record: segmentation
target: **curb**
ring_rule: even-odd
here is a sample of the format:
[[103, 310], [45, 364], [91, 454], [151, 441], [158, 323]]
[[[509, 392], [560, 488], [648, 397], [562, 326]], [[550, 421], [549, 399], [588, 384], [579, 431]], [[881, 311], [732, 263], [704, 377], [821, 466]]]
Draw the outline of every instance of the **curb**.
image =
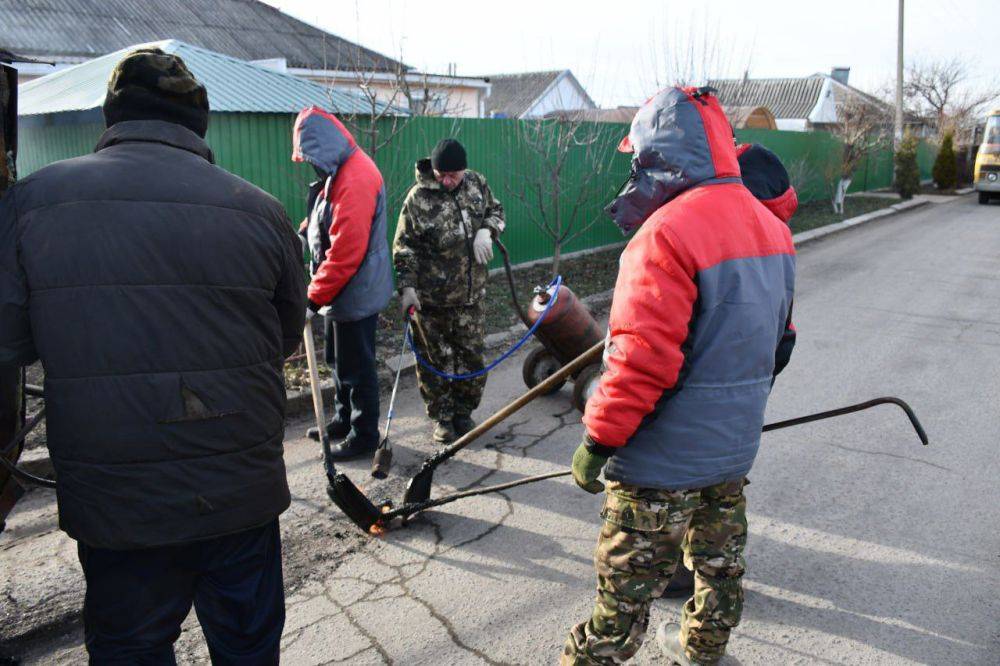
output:
[[932, 202], [924, 200], [909, 200], [837, 223], [826, 225], [818, 228], [793, 235], [793, 243], [798, 247], [841, 232], [854, 227], [863, 225], [873, 221], [925, 206]]

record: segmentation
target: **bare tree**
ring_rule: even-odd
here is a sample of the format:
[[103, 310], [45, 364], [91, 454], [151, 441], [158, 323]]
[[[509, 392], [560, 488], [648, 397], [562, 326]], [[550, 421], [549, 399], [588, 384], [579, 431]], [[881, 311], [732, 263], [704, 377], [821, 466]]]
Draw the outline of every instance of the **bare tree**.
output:
[[620, 128], [616, 125], [584, 121], [580, 113], [564, 112], [553, 118], [496, 121], [504, 123], [504, 141], [511, 166], [507, 173], [507, 192], [523, 204], [531, 221], [552, 244], [551, 275], [558, 274], [564, 247], [602, 220], [600, 214], [588, 218], [586, 214], [595, 199], [610, 200], [614, 193], [606, 190], [606, 175], [610, 169]]
[[[646, 66], [652, 73], [657, 88], [661, 89], [667, 86], [699, 86], [714, 78], [720, 78], [742, 72], [745, 80], [751, 67], [753, 47], [747, 48], [729, 35], [722, 35], [717, 21], [713, 21], [709, 14], [690, 11], [686, 15], [668, 16], [662, 26], [653, 26], [650, 42], [650, 59]], [[741, 105], [742, 101], [730, 102], [726, 104]]]
[[1000, 98], [1000, 82], [993, 80], [982, 86], [974, 86], [967, 63], [958, 57], [947, 60], [915, 62], [909, 66], [904, 84], [904, 102], [912, 113], [932, 119], [939, 137], [951, 130], [958, 136], [966, 136], [980, 119], [989, 104]]
[[337, 109], [336, 91], [344, 91], [360, 95], [362, 109], [338, 115], [369, 155], [373, 157], [392, 142], [394, 138], [407, 124], [411, 118], [419, 116], [446, 116], [455, 115], [464, 110], [454, 103], [445, 86], [433, 86], [431, 75], [414, 71], [403, 63], [402, 49], [389, 69], [381, 65], [359, 46], [353, 45], [348, 54], [338, 51], [333, 59], [324, 51], [324, 70], [332, 65], [337, 72], [347, 73], [345, 79], [327, 82], [331, 108]]
[[820, 182], [821, 177], [811, 160], [806, 157], [802, 157], [785, 164], [791, 186], [795, 189], [799, 197], [804, 197]]
[[857, 96], [849, 96], [837, 103], [838, 123], [831, 126], [831, 131], [843, 144], [841, 158], [831, 179], [832, 189], [832, 205], [835, 213], [843, 214], [844, 199], [857, 169], [869, 156], [891, 143], [891, 131], [892, 121], [891, 110], [885, 106]]

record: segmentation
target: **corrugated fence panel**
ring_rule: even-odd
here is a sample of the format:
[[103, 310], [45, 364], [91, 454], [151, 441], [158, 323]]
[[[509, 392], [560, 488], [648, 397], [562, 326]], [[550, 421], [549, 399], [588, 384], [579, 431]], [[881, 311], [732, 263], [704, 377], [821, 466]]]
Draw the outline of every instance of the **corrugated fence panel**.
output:
[[[563, 253], [622, 241], [621, 234], [601, 209], [614, 197], [629, 172], [629, 156], [616, 152], [618, 141], [628, 132], [628, 125], [604, 123], [582, 125], [568, 151], [561, 171], [558, 207], [553, 203], [552, 166], [559, 158], [559, 150], [545, 150], [546, 141], [554, 142], [564, 127], [553, 121], [540, 124], [504, 119], [417, 118], [379, 122], [379, 142], [386, 142], [374, 156], [386, 181], [390, 239], [405, 195], [414, 182], [414, 161], [429, 154], [436, 141], [446, 137], [457, 137], [467, 148], [470, 168], [482, 172], [505, 209], [508, 226], [505, 239], [515, 263], [546, 257], [553, 253], [553, 240], [539, 228], [542, 211], [550, 221], [558, 209], [564, 228], [583, 231], [562, 246]], [[315, 177], [308, 166], [291, 162], [291, 134], [294, 117], [290, 114], [213, 113], [207, 138], [219, 165], [268, 191], [282, 202], [295, 226], [303, 217], [307, 184]], [[825, 132], [808, 133], [759, 130], [737, 130], [738, 142], [758, 142], [775, 152], [785, 164], [803, 202], [829, 198], [842, 147], [836, 138]], [[92, 117], [71, 118], [71, 113], [21, 120], [18, 171], [23, 177], [48, 163], [91, 152], [104, 127]], [[886, 149], [868, 159], [855, 175], [852, 191], [890, 186], [892, 179], [892, 151]], [[929, 177], [936, 149], [922, 142], [918, 154], [921, 176]], [[363, 125], [355, 128], [362, 146], [370, 145]]]
[[778, 155], [786, 167], [801, 202], [806, 202], [829, 198], [832, 188], [830, 184], [837, 175], [842, 148], [836, 138], [825, 132], [805, 132], [758, 130], [736, 130], [737, 142], [742, 143], [757, 143], [766, 147]]
[[305, 215], [306, 191], [307, 185], [314, 177], [312, 170], [306, 165], [291, 162], [293, 116], [289, 114], [213, 114], [206, 138], [214, 153], [217, 165], [242, 177], [275, 196], [285, 207], [293, 224], [297, 225]]
[[19, 177], [23, 177], [53, 162], [91, 153], [104, 130], [104, 122], [71, 122], [70, 114], [54, 114], [56, 115], [34, 118], [29, 123], [21, 119], [19, 124], [18, 151], [18, 159], [17, 164]]

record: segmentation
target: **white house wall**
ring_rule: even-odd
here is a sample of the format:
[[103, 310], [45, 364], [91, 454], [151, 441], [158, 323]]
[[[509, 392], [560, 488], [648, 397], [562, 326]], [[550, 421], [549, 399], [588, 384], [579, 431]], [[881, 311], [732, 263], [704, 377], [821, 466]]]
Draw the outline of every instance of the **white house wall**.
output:
[[594, 108], [593, 103], [581, 93], [579, 89], [568, 76], [562, 76], [535, 104], [524, 113], [522, 117], [542, 117], [549, 113], [557, 111], [585, 109]]
[[808, 117], [808, 121], [813, 124], [834, 124], [838, 122], [835, 94], [833, 90], [834, 82], [831, 78], [825, 77], [818, 99]]
[[799, 119], [789, 118], [787, 119], [776, 119], [776, 126], [778, 130], [803, 132], [807, 130], [807, 119]]

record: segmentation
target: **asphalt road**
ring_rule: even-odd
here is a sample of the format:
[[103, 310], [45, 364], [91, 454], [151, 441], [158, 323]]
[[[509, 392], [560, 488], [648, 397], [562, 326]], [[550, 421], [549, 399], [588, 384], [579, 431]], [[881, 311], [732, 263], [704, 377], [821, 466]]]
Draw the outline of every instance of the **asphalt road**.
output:
[[[801, 251], [795, 317], [800, 336], [794, 357], [771, 395], [769, 422], [885, 395], [898, 395], [914, 406], [932, 440], [922, 448], [901, 411], [888, 407], [765, 435], [748, 489], [750, 533], [744, 619], [730, 645], [742, 664], [996, 664], [1000, 661], [1000, 291], [1000, 206], [978, 206], [970, 196], [951, 203], [929, 206], [812, 244]], [[555, 663], [568, 628], [590, 614], [594, 584], [591, 556], [598, 529], [601, 498], [587, 495], [566, 480], [546, 482], [448, 505], [378, 539], [362, 537], [331, 509], [324, 497], [316, 445], [303, 438], [306, 421], [291, 424], [286, 455], [296, 503], [284, 519], [288, 608], [283, 661], [290, 664], [538, 664]], [[534, 404], [440, 469], [435, 478], [441, 492], [565, 467], [583, 432], [565, 390]], [[413, 382], [402, 388], [394, 434], [398, 473], [412, 472], [432, 447]], [[73, 587], [71, 541], [46, 530], [45, 495], [38, 494], [24, 510], [19, 539], [36, 534], [60, 555], [38, 566], [59, 569], [61, 592]], [[70, 623], [65, 631], [23, 644], [27, 663], [75, 663], [81, 658], [79, 629]], [[521, 355], [490, 376], [483, 416], [521, 392]], [[177, 647], [182, 663], [208, 658], [192, 617]], [[655, 603], [651, 625], [677, 616], [680, 602]], [[634, 661], [640, 664], [665, 664], [650, 639]], [[402, 479], [371, 485], [371, 493], [400, 497]], [[363, 481], [368, 467], [360, 462], [344, 466], [353, 478]]]

